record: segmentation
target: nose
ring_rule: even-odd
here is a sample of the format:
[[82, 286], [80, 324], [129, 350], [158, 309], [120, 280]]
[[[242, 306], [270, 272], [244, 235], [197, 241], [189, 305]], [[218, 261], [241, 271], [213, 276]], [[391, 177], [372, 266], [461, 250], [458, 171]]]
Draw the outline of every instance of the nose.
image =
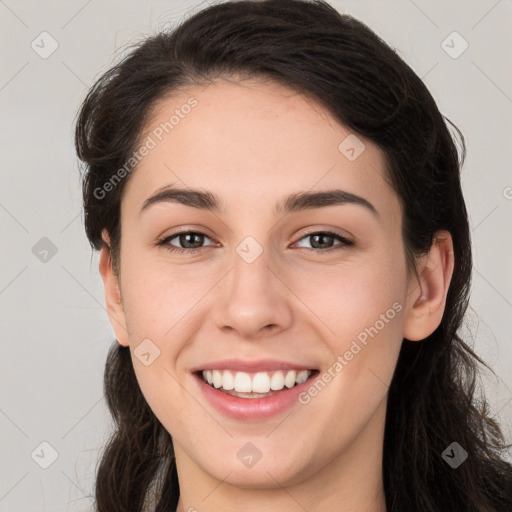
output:
[[230, 332], [240, 338], [248, 340], [255, 340], [271, 335], [275, 335], [289, 327], [292, 321], [292, 312], [290, 300], [294, 295], [286, 285], [284, 277], [280, 273], [278, 269], [272, 268], [266, 251], [263, 251], [252, 263], [236, 254], [233, 260], [233, 267], [225, 278], [219, 283], [213, 313], [213, 319], [217, 327], [226, 333]]

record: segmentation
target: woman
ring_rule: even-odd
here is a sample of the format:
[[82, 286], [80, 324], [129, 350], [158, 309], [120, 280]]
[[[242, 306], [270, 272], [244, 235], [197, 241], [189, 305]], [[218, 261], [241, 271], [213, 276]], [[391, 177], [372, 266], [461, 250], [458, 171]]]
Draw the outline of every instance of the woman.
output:
[[96, 82], [83, 103], [76, 126], [76, 151], [85, 165], [83, 180], [86, 235], [98, 251], [108, 312], [116, 336], [105, 369], [105, 395], [117, 426], [101, 458], [96, 481], [97, 511], [217, 511], [238, 510], [335, 511], [512, 511], [512, 468], [504, 459], [505, 442], [498, 425], [477, 407], [474, 391], [479, 359], [457, 334], [467, 307], [472, 263], [468, 220], [459, 178], [465, 150], [461, 133], [461, 155], [431, 95], [412, 69], [365, 25], [320, 1], [268, 0], [217, 4], [197, 13], [174, 30], [148, 38]]

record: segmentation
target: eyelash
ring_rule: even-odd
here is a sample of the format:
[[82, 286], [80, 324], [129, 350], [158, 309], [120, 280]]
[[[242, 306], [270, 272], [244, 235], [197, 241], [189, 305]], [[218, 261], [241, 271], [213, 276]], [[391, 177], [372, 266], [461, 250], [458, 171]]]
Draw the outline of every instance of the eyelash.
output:
[[[183, 231], [181, 232], [177, 232], [166, 237], [159, 239], [156, 246], [162, 247], [174, 253], [185, 254], [193, 254], [200, 250], [206, 247], [201, 247], [189, 249], [176, 247], [169, 244], [168, 242], [180, 235], [185, 234], [193, 234], [202, 235], [209, 238], [206, 234], [199, 231]], [[342, 242], [336, 246], [331, 247], [327, 249], [315, 249], [317, 248], [307, 249], [318, 253], [323, 253], [346, 248], [354, 245], [354, 242], [336, 233], [329, 231], [315, 231], [307, 234], [300, 238], [299, 241], [315, 235], [328, 235]], [[301, 248], [304, 249], [308, 248]]]

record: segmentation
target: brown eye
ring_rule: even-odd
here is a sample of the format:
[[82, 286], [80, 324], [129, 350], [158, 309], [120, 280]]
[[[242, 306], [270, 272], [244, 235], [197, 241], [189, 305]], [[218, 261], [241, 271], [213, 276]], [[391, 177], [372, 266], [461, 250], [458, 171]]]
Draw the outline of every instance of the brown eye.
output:
[[[170, 235], [159, 241], [158, 245], [163, 246], [167, 249], [174, 252], [175, 251], [182, 253], [192, 253], [203, 248], [202, 244], [204, 243], [205, 238], [210, 238], [203, 233], [194, 231], [184, 231]], [[181, 245], [181, 247], [177, 247], [170, 241], [177, 239], [177, 243]]]
[[[348, 246], [354, 245], [352, 241], [336, 233], [323, 231], [319, 232], [310, 233], [301, 238], [301, 240], [305, 240], [310, 239], [311, 249], [318, 252], [326, 252], [330, 250], [342, 249]], [[337, 240], [341, 243], [333, 245], [332, 241]]]

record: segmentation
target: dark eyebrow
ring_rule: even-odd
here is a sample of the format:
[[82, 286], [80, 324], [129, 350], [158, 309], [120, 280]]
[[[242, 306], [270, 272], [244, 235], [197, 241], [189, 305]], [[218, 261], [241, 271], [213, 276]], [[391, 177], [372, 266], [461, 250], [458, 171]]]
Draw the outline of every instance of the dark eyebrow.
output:
[[[275, 212], [277, 214], [296, 212], [335, 205], [352, 204], [358, 205], [364, 207], [377, 217], [380, 217], [374, 206], [367, 200], [357, 195], [338, 189], [331, 190], [311, 192], [300, 192], [294, 193], [289, 196], [282, 202], [276, 205]], [[191, 207], [216, 212], [224, 212], [224, 204], [219, 197], [210, 192], [192, 189], [177, 189], [170, 185], [162, 188], [158, 190], [145, 201], [141, 209], [141, 213], [152, 205], [158, 203], [167, 202], [178, 203]]]
[[276, 206], [276, 213], [286, 213], [297, 212], [305, 210], [330, 206], [334, 205], [353, 204], [364, 207], [377, 217], [379, 217], [377, 210], [369, 201], [355, 194], [338, 189], [313, 192], [300, 192], [292, 194], [286, 198], [284, 202]]

